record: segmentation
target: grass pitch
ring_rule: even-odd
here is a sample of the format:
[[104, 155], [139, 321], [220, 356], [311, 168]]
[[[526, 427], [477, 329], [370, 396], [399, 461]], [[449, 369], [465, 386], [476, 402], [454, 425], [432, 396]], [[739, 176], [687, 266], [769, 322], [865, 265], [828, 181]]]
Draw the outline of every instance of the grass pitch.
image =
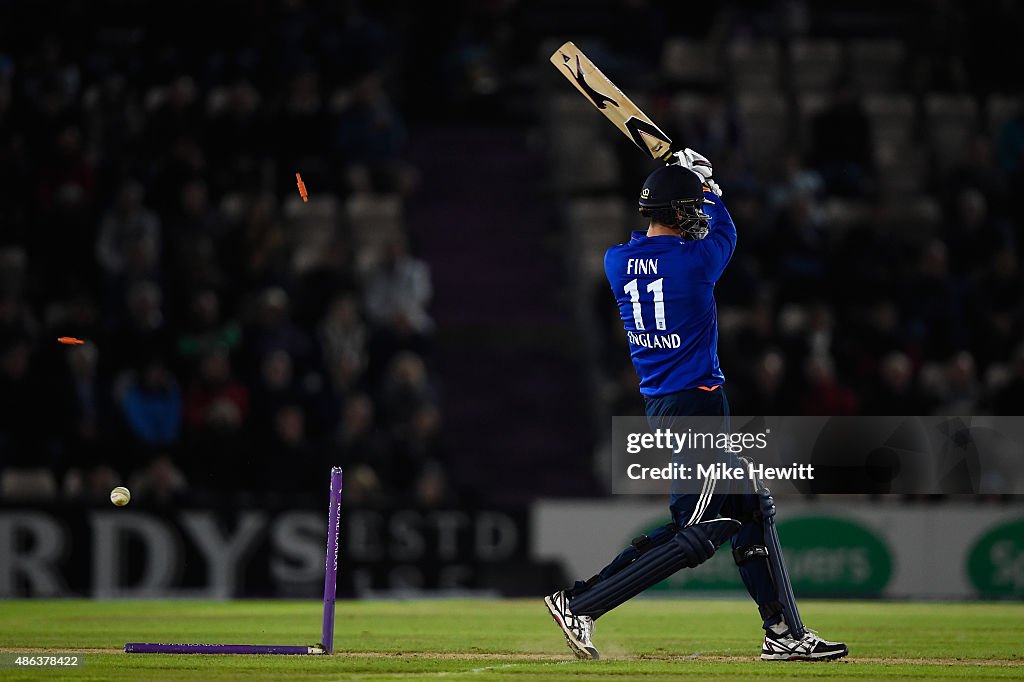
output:
[[851, 657], [838, 662], [806, 663], [759, 662], [760, 630], [754, 607], [747, 601], [699, 600], [635, 600], [600, 619], [594, 640], [604, 659], [596, 662], [574, 660], [540, 598], [532, 600], [357, 601], [337, 603], [336, 653], [332, 656], [125, 655], [120, 650], [127, 641], [283, 644], [313, 644], [318, 637], [322, 603], [275, 601], [208, 602], [204, 601], [13, 601], [0, 604], [0, 650], [6, 659], [13, 652], [33, 654], [74, 651], [85, 657], [85, 666], [75, 669], [0, 669], [3, 680], [290, 680], [400, 680], [441, 677], [522, 682], [570, 678], [576, 680], [678, 680], [827, 679], [831, 680], [1024, 679], [1024, 604], [937, 604], [807, 601], [801, 605], [804, 618], [827, 637], [848, 642]]

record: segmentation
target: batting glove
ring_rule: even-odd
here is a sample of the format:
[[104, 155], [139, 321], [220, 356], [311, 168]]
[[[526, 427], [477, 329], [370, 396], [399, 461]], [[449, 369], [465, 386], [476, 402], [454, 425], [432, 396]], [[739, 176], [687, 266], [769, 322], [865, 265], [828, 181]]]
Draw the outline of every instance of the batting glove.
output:
[[723, 191], [717, 182], [712, 178], [713, 170], [711, 163], [707, 158], [691, 149], [687, 148], [682, 151], [676, 152], [672, 155], [677, 159], [676, 163], [681, 166], [689, 169], [701, 176], [704, 186], [721, 198]]

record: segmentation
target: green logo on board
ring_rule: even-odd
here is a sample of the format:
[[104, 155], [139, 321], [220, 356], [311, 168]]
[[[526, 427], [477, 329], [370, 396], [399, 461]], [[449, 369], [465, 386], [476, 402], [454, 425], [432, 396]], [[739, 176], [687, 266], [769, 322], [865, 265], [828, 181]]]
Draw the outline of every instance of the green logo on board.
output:
[[779, 533], [790, 576], [797, 594], [808, 596], [879, 596], [892, 578], [893, 564], [891, 553], [883, 541], [874, 532], [851, 520], [834, 517], [805, 517], [779, 522]]
[[967, 572], [972, 584], [981, 595], [987, 597], [1024, 597], [1024, 519], [1006, 522], [990, 530], [977, 541], [968, 554], [967, 565]]
[[[891, 553], [883, 541], [874, 532], [849, 519], [811, 516], [779, 522], [779, 530], [787, 565], [796, 593], [802, 596], [876, 596], [881, 594], [892, 577], [893, 565]], [[656, 586], [652, 590], [682, 590], [697, 591], [744, 590], [728, 542], [710, 560], [694, 569], [683, 569]]]

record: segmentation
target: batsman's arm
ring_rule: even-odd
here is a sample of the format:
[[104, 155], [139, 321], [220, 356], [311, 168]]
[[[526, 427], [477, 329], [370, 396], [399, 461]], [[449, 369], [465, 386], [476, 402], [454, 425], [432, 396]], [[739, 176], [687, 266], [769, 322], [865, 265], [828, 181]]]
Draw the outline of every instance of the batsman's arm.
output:
[[737, 229], [733, 220], [723, 202], [722, 198], [709, 189], [704, 191], [705, 201], [704, 210], [711, 218], [707, 237], [699, 242], [700, 246], [707, 252], [706, 262], [708, 275], [711, 281], [717, 281], [721, 276], [729, 262], [735, 250], [737, 242]]

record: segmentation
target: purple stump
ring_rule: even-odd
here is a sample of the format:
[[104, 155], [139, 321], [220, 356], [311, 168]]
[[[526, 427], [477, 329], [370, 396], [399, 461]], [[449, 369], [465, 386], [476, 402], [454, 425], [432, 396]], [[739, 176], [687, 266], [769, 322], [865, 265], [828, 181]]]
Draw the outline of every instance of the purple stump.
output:
[[334, 466], [331, 471], [330, 496], [325, 574], [322, 643], [315, 646], [224, 644], [127, 643], [124, 647], [125, 653], [149, 654], [235, 654], [278, 655], [307, 655], [330, 654], [333, 650], [336, 586], [342, 482], [342, 469]]
[[152, 654], [253, 654], [276, 655], [309, 655], [326, 653], [320, 646], [271, 645], [223, 644], [181, 644], [159, 643], [126, 643], [124, 649], [125, 653]]
[[339, 536], [340, 509], [342, 486], [342, 469], [334, 466], [331, 471], [329, 512], [325, 572], [323, 617], [321, 645], [328, 655], [333, 652], [334, 640], [335, 605]]

